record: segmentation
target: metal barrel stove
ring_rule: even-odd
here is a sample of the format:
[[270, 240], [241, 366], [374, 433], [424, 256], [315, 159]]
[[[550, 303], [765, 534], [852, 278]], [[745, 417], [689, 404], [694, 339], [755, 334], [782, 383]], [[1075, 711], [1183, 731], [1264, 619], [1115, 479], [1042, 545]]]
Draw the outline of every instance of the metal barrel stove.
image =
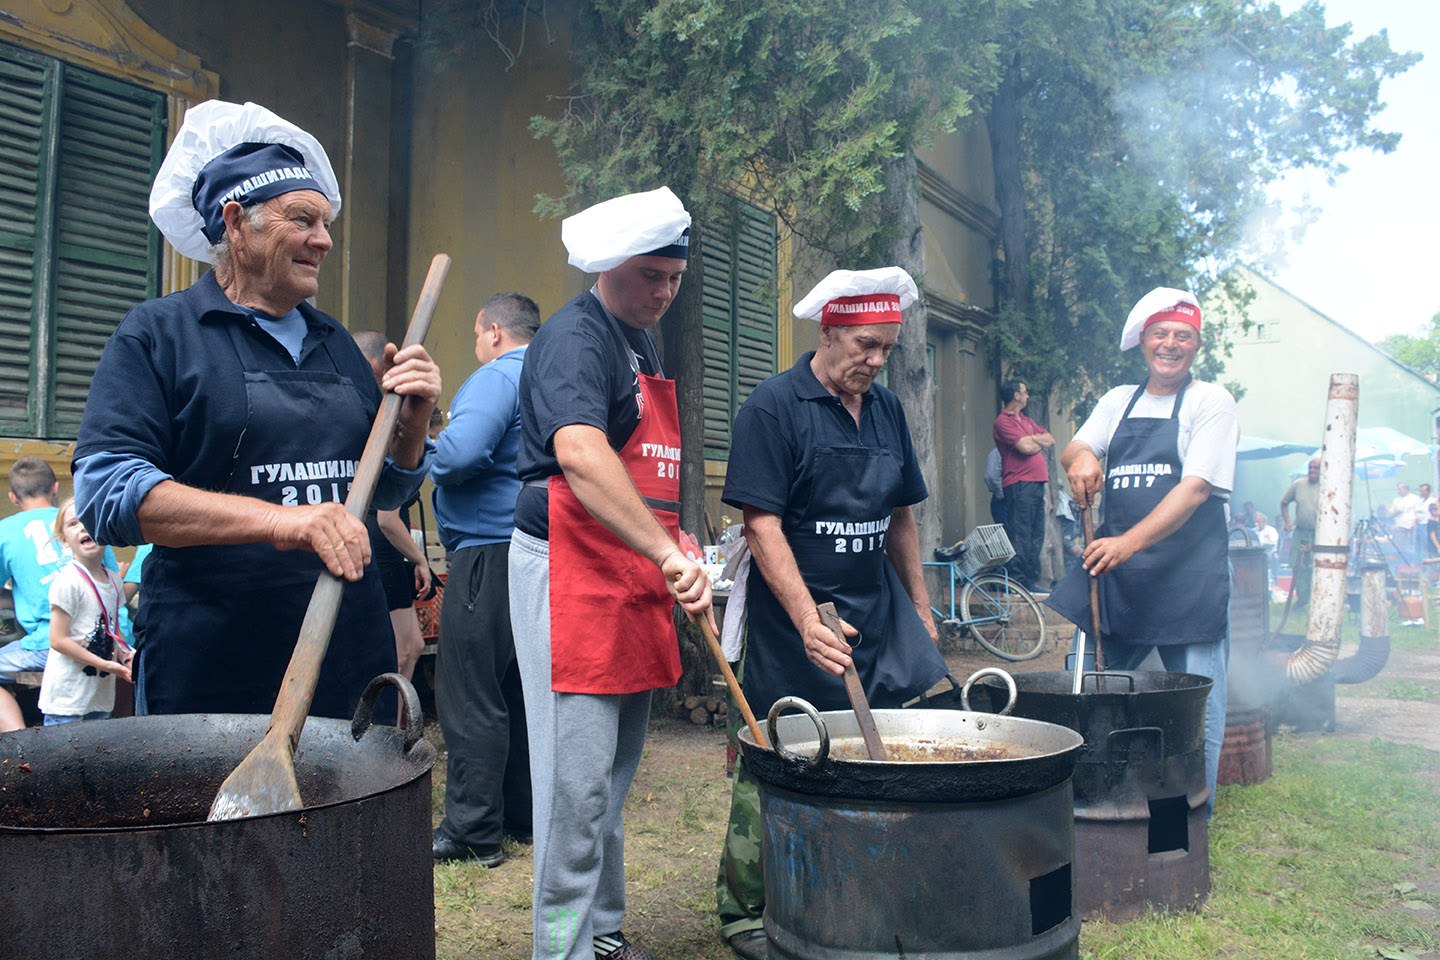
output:
[[[933, 960], [1046, 960], [1077, 957], [1080, 920], [1075, 911], [1072, 864], [1074, 845], [1070, 776], [1082, 739], [1072, 731], [1037, 721], [947, 710], [875, 710], [873, 716], [891, 759], [869, 761], [853, 712], [817, 713], [805, 702], [786, 697], [770, 713], [770, 749], [757, 746], [747, 730], [740, 734], [746, 763], [760, 784], [766, 905], [764, 921], [771, 960], [858, 960], [862, 958], [923, 957]], [[792, 705], [807, 715], [776, 716]]]
[[1265, 548], [1254, 541], [1246, 529], [1243, 539], [1230, 539], [1229, 548], [1232, 579], [1229, 619], [1231, 649], [1227, 674], [1227, 706], [1225, 736], [1219, 763], [1219, 785], [1240, 785], [1264, 782], [1271, 774], [1271, 753], [1269, 701], [1282, 679], [1273, 666], [1273, 658], [1265, 655], [1270, 632], [1270, 601]]
[[[1074, 692], [1073, 674], [1067, 670], [1016, 674], [1015, 715], [1064, 726], [1080, 733], [1086, 742], [1074, 769], [1075, 871], [1077, 907], [1082, 917], [1124, 921], [1140, 915], [1151, 905], [1174, 909], [1193, 909], [1204, 903], [1210, 889], [1207, 802], [1210, 796], [1204, 766], [1204, 716], [1211, 680], [1198, 675], [1152, 671], [1086, 672], [1079, 694]], [[988, 681], [984, 688], [993, 703], [1006, 694]]]
[[390, 674], [410, 708], [408, 730], [368, 726], [379, 679], [367, 690], [354, 722], [311, 717], [299, 741], [294, 767], [306, 808], [291, 812], [210, 823], [205, 819], [221, 782], [263, 737], [269, 718], [262, 715], [179, 715], [116, 719], [28, 729], [0, 736], [0, 936], [8, 955], [37, 960], [127, 960], [131, 958], [293, 958], [434, 960], [435, 954], [430, 815], [434, 748], [422, 740], [417, 696], [400, 675]]

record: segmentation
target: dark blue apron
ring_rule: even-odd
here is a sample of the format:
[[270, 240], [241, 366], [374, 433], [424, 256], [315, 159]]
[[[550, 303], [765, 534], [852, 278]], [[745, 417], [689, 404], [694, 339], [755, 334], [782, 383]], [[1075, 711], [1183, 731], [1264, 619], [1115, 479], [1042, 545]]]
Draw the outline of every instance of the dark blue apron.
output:
[[[944, 661], [924, 627], [885, 550], [891, 514], [902, 483], [900, 463], [882, 449], [858, 446], [816, 446], [803, 469], [813, 478], [806, 506], [795, 523], [786, 518], [784, 533], [815, 603], [834, 602], [840, 617], [860, 631], [860, 639], [851, 641], [858, 675], [872, 707], [896, 707], [920, 695], [948, 674]], [[748, 629], [742, 688], [755, 715], [764, 717], [775, 700], [786, 695], [802, 696], [821, 711], [851, 708], [840, 677], [826, 673], [809, 661], [795, 627], [753, 563], [747, 586]], [[841, 414], [855, 427], [849, 413], [836, 405], [807, 403], [814, 416]]]
[[[1170, 536], [1098, 577], [1102, 637], [1137, 645], [1160, 645], [1218, 641], [1226, 635], [1229, 591], [1228, 556], [1223, 501], [1212, 495]], [[1103, 538], [1121, 535], [1150, 514], [1183, 477], [1178, 447], [1180, 408], [1189, 382], [1177, 393], [1170, 418], [1130, 418], [1130, 414], [1149, 380], [1138, 386], [1112, 438], [1109, 448], [1103, 498], [1103, 520], [1095, 536]], [[1056, 586], [1046, 604], [1085, 630], [1090, 623], [1089, 573], [1077, 566]]]
[[[138, 634], [145, 709], [150, 713], [270, 713], [322, 564], [309, 550], [279, 551], [266, 544], [252, 544], [155, 549], [146, 565], [144, 598]], [[229, 477], [220, 490], [284, 505], [344, 502], [375, 412], [331, 359], [331, 370], [258, 370], [274, 361], [258, 362], [258, 351], [271, 346], [235, 324], [228, 329], [244, 373], [247, 402], [246, 420], [233, 453]], [[348, 718], [370, 678], [396, 668], [395, 646], [380, 578], [372, 563], [362, 581], [347, 586], [310, 712], [314, 716]]]

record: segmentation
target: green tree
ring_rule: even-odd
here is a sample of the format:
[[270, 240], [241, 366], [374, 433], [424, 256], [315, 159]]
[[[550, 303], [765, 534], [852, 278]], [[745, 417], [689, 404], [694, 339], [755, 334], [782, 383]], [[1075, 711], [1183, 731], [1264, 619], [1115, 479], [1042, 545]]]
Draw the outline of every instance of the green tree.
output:
[[[989, 89], [994, 49], [984, 41], [993, 4], [979, 0], [922, 0], [849, 3], [842, 0], [602, 0], [586, 7], [575, 47], [579, 69], [573, 95], [560, 117], [535, 117], [532, 128], [555, 144], [570, 189], [563, 197], [540, 197], [538, 210], [557, 215], [604, 196], [669, 183], [696, 217], [690, 275], [662, 328], [666, 365], [681, 384], [683, 524], [696, 529], [704, 482], [701, 443], [701, 339], [699, 259], [706, 227], [722, 223], [737, 190], [780, 216], [789, 234], [806, 244], [805, 273], [817, 276], [833, 266], [862, 269], [896, 262], [922, 278], [914, 149], [969, 114], [976, 92]], [[927, 478], [935, 479], [923, 308], [913, 310], [889, 364], [890, 382], [912, 413], [917, 446], [929, 459]], [[938, 538], [938, 524], [922, 513], [922, 537]]]
[[[1392, 151], [1399, 136], [1374, 129], [1380, 80], [1407, 69], [1419, 56], [1393, 53], [1384, 33], [1353, 42], [1349, 26], [1327, 27], [1322, 4], [1311, 1], [1287, 16], [1273, 3], [1220, 0], [1037, 0], [1006, 9], [997, 39], [1007, 53], [986, 117], [995, 169], [1004, 258], [1000, 313], [992, 341], [998, 367], [1030, 384], [1034, 418], [1047, 424], [1052, 398], [1085, 414], [1104, 389], [1144, 375], [1138, 351], [1121, 355], [1117, 347], [1122, 321], [1138, 297], [1156, 285], [1187, 287], [1201, 296], [1220, 283], [1239, 307], [1230, 317], [1210, 313], [1197, 375], [1215, 380], [1229, 349], [1228, 325], [1245, 322], [1244, 307], [1251, 296], [1225, 268], [1254, 251], [1249, 230], [1268, 213], [1267, 185], [1290, 169], [1317, 168], [1333, 175], [1343, 170], [1338, 155], [1354, 147]], [[1046, 562], [1058, 570], [1058, 550]]]
[[[1037, 0], [1009, 10], [999, 38], [1009, 53], [987, 116], [995, 165], [1005, 258], [1001, 321], [995, 340], [999, 362], [1015, 374], [1082, 406], [1122, 376], [1137, 374], [1139, 361], [1116, 350], [1120, 325], [1135, 299], [1155, 285], [1185, 286], [1202, 295], [1250, 247], [1249, 230], [1270, 206], [1265, 188], [1285, 172], [1305, 168], [1341, 173], [1340, 153], [1357, 148], [1392, 151], [1400, 137], [1374, 129], [1381, 80], [1409, 68], [1419, 55], [1393, 53], [1385, 33], [1352, 42], [1349, 25], [1327, 27], [1323, 5], [1313, 1], [1284, 16], [1276, 4], [1227, 0]], [[1218, 374], [1225, 349], [1225, 336], [1209, 336], [1202, 375]]]
[[1440, 377], [1440, 311], [1430, 319], [1427, 326], [1421, 333], [1413, 335], [1399, 334], [1388, 336], [1378, 342], [1378, 346], [1393, 357], [1431, 378]]

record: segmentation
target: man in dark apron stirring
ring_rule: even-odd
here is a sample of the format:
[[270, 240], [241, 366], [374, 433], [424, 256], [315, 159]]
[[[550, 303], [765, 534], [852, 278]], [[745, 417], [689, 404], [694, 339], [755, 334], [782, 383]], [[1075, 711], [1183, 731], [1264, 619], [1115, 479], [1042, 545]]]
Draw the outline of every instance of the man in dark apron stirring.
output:
[[[317, 716], [349, 718], [368, 680], [396, 665], [394, 641], [379, 575], [366, 575], [371, 555], [364, 524], [342, 506], [382, 397], [369, 364], [343, 326], [305, 301], [316, 294], [319, 265], [331, 248], [329, 226], [341, 204], [326, 152], [312, 136], [258, 105], [208, 101], [189, 110], [151, 190], [151, 217], [178, 253], [216, 265], [186, 291], [134, 306], [106, 345], [88, 396], [73, 463], [78, 514], [99, 541], [119, 545], [153, 542], [137, 625], [137, 709], [149, 713], [268, 713], [272, 708], [317, 577], [324, 568], [349, 581], [310, 711]], [[427, 422], [440, 392], [440, 372], [423, 348], [387, 346], [383, 386], [405, 397], [374, 503], [381, 509], [398, 507], [423, 480], [428, 464]]]
[[652, 690], [675, 685], [682, 673], [672, 611], [677, 598], [690, 617], [712, 617], [709, 579], [678, 545], [680, 439], [674, 381], [664, 379], [655, 343], [647, 332], [669, 309], [688, 263], [689, 215], [675, 194], [665, 188], [608, 200], [564, 220], [561, 233], [572, 265], [599, 276], [592, 289], [569, 302], [542, 326], [526, 353], [519, 386], [521, 433], [517, 464], [521, 482], [509, 557], [511, 619], [523, 689], [530, 747], [534, 836], [533, 953], [535, 960], [644, 960], [653, 956], [621, 933], [625, 910], [622, 809], [643, 750]]
[[1063, 579], [1046, 603], [1081, 627], [1089, 624], [1089, 577], [1098, 577], [1103, 652], [1108, 669], [1133, 670], [1156, 648], [1167, 670], [1206, 676], [1213, 681], [1206, 708], [1205, 757], [1211, 812], [1225, 724], [1229, 578], [1225, 504], [1232, 489], [1239, 430], [1235, 401], [1222, 386], [1191, 380], [1190, 370], [1200, 345], [1201, 313], [1196, 298], [1181, 289], [1158, 288], [1145, 295], [1130, 313], [1122, 332], [1121, 351], [1140, 345], [1149, 374], [1144, 383], [1111, 389], [1060, 456], [1078, 505], [1085, 510], [1103, 492], [1103, 521], [1078, 567]]
[[[820, 349], [803, 355], [795, 366], [757, 386], [736, 417], [723, 500], [743, 510], [745, 534], [753, 559], [747, 583], [748, 626], [742, 675], [744, 694], [756, 716], [764, 717], [776, 699], [799, 695], [823, 711], [851, 708], [841, 680], [845, 666], [853, 661], [872, 707], [897, 707], [926, 691], [947, 674], [929, 604], [912, 507], [928, 494], [898, 397], [875, 381], [897, 339], [903, 310], [918, 297], [914, 281], [902, 268], [890, 267], [864, 271], [834, 271], [794, 308], [795, 316], [820, 321]], [[735, 768], [731, 816], [716, 886], [722, 935], [740, 957], [764, 958], [766, 946], [762, 923], [764, 905], [758, 790], [741, 760]], [[833, 601], [854, 646], [824, 627], [816, 606]]]

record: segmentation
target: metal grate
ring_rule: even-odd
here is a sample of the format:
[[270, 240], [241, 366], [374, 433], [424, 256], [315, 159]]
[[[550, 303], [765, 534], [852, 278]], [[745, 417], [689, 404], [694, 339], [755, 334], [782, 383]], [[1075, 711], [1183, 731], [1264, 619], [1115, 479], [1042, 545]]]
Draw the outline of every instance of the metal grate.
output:
[[964, 540], [965, 551], [958, 561], [963, 572], [969, 576], [980, 570], [1005, 563], [1014, 556], [1014, 551], [1001, 523], [976, 526]]

